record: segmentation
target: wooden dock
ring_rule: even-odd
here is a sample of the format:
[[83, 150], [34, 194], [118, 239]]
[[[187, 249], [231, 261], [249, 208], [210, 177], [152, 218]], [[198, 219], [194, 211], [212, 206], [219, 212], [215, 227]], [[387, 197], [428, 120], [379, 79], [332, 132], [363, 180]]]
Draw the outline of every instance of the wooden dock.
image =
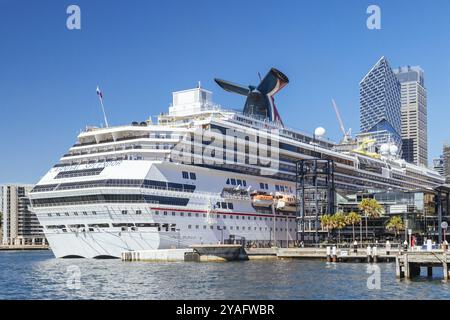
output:
[[384, 249], [386, 248], [370, 247], [364, 249], [360, 248], [356, 249], [348, 248], [326, 247], [328, 248], [279, 248], [277, 251], [277, 258], [282, 259], [314, 259], [325, 260], [329, 262], [364, 262], [368, 263], [389, 262], [394, 262], [397, 251]]
[[408, 279], [412, 279], [420, 275], [421, 267], [427, 268], [427, 273], [428, 277], [432, 277], [433, 267], [443, 267], [443, 273], [444, 281], [448, 281], [450, 276], [449, 273], [450, 256], [448, 251], [438, 250], [429, 251], [405, 252], [397, 255], [396, 260], [396, 274], [397, 278], [401, 279], [405, 278]]

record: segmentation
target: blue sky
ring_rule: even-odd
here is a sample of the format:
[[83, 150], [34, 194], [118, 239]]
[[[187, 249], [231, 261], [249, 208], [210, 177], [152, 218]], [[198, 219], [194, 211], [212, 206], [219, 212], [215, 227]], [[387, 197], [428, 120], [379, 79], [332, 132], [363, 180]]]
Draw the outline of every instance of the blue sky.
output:
[[[336, 98], [346, 126], [356, 132], [359, 127], [359, 82], [380, 56], [385, 55], [393, 68], [402, 65], [419, 65], [425, 70], [428, 96], [430, 158], [439, 155], [443, 144], [450, 136], [448, 126], [450, 99], [450, 2], [445, 0], [423, 1], [401, 0], [391, 1], [337, 0], [333, 1], [205, 0], [109, 1], [93, 0], [49, 1], [0, 0], [0, 124], [2, 131], [0, 138], [0, 182], [36, 182], [75, 141], [79, 131], [87, 125], [102, 125], [102, 116], [95, 91], [97, 83], [103, 89], [110, 124], [124, 124], [166, 111], [171, 100], [171, 92], [194, 87], [200, 79], [204, 87], [213, 91], [215, 102], [230, 108], [240, 108], [244, 102], [242, 97], [221, 91], [212, 80], [217, 77], [245, 84], [258, 84], [257, 71], [264, 75], [272, 65], [287, 74], [291, 82], [277, 97], [277, 105], [286, 125], [311, 132], [319, 125], [327, 128], [327, 136], [335, 140], [341, 137], [330, 99]], [[366, 9], [371, 3], [381, 6], [382, 30], [368, 30], [366, 26]], [[66, 25], [66, 9], [72, 3], [81, 7], [81, 30], [67, 30]]]

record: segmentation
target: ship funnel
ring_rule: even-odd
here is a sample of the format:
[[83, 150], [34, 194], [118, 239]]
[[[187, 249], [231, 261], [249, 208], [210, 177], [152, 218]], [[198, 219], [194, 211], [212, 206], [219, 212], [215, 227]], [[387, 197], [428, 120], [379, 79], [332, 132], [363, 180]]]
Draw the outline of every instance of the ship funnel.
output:
[[271, 121], [283, 124], [281, 118], [275, 105], [274, 96], [277, 93], [289, 83], [289, 78], [280, 71], [274, 68], [272, 68], [262, 80], [258, 86], [245, 86], [220, 79], [214, 79], [217, 84], [226, 91], [236, 93], [242, 95], [247, 96], [243, 112], [246, 115], [264, 119], [268, 119]]

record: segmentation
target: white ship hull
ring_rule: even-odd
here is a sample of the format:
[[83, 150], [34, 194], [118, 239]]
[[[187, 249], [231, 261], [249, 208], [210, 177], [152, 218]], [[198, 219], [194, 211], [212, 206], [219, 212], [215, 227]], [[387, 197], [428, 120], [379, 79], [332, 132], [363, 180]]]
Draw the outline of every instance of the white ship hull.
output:
[[[182, 166], [172, 163], [140, 162], [140, 168], [136, 168], [134, 161], [124, 161], [106, 169], [110, 176], [120, 172], [126, 172], [130, 176], [144, 172], [144, 175], [156, 177], [161, 180], [173, 180], [175, 174], [180, 176], [180, 167], [196, 174], [196, 188], [209, 191], [182, 192], [169, 190], [123, 188], [120, 193], [134, 194], [138, 193], [158, 197], [173, 197], [177, 199], [188, 198], [188, 204], [183, 206], [146, 203], [140, 204], [92, 204], [45, 207], [34, 207], [34, 211], [44, 227], [44, 231], [54, 255], [59, 258], [72, 257], [97, 258], [120, 257], [122, 252], [126, 251], [175, 248], [186, 248], [194, 244], [213, 244], [226, 242], [231, 238], [268, 245], [274, 238], [278, 241], [295, 241], [297, 228], [295, 214], [288, 214], [280, 212], [273, 213], [266, 208], [263, 214], [253, 207], [251, 198], [222, 197], [221, 192], [229, 176], [244, 179], [248, 185], [257, 183], [252, 176], [239, 175], [208, 169], [191, 166]], [[61, 191], [65, 195], [98, 193], [95, 188], [88, 188], [81, 191]], [[33, 197], [47, 197], [46, 191]], [[216, 206], [219, 204], [226, 204], [226, 208]], [[57, 172], [50, 172], [49, 176], [54, 176]], [[107, 225], [107, 227], [98, 227], [93, 225]], [[273, 183], [270, 178], [263, 180]], [[109, 193], [105, 188], [101, 193]]]

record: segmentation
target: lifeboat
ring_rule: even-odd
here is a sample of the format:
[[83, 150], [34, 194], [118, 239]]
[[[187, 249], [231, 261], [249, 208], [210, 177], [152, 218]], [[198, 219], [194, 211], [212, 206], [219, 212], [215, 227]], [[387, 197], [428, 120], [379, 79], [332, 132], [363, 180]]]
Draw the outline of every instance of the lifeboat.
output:
[[297, 206], [296, 208], [296, 203], [295, 198], [292, 194], [277, 193], [275, 196], [275, 206], [276, 210], [290, 212], [296, 212]]
[[253, 206], [264, 207], [270, 207], [274, 202], [274, 198], [272, 195], [262, 194], [253, 194], [252, 197], [252, 202]]

